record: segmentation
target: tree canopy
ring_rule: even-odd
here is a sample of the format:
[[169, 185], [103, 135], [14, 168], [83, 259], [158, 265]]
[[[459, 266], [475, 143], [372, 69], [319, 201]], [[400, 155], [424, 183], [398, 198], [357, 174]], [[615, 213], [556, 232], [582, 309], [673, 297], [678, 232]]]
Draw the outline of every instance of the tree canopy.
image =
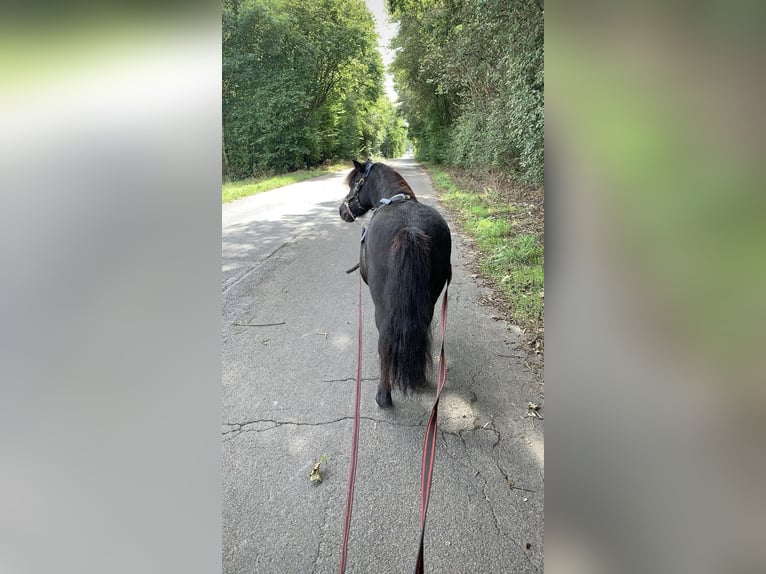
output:
[[223, 67], [223, 150], [224, 172], [228, 177], [240, 178], [271, 171], [283, 171], [316, 165], [327, 159], [351, 158], [381, 154], [393, 156], [403, 153], [406, 134], [401, 120], [383, 91], [383, 65], [377, 49], [377, 38], [372, 17], [362, 0], [224, 0], [222, 21]]
[[543, 182], [544, 150], [544, 23], [542, 1], [530, 0], [388, 0], [388, 10], [400, 27], [392, 42], [396, 55], [392, 68], [403, 114], [409, 124], [409, 131], [419, 158], [470, 168], [500, 167], [512, 171], [520, 180], [539, 185]]

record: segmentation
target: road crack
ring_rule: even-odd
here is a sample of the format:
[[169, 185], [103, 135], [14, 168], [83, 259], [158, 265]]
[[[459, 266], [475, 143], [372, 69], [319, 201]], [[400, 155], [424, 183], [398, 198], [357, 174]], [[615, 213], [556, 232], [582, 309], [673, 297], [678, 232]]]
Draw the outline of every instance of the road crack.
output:
[[[286, 241], [279, 246], [264, 257], [256, 262], [238, 275], [230, 279], [222, 288], [222, 295], [227, 295], [229, 290], [238, 284], [267, 261], [272, 258], [275, 254], [291, 244], [291, 241]], [[238, 261], [236, 258], [232, 260]]]
[[[354, 416], [346, 416], [327, 421], [308, 422], [300, 421], [282, 421], [274, 419], [261, 419], [239, 423], [224, 423], [222, 433], [224, 443], [235, 438], [244, 432], [266, 432], [284, 426], [315, 426], [315, 427], [335, 424], [347, 421], [353, 421]], [[393, 426], [406, 427], [420, 427], [425, 426], [421, 423], [409, 424], [366, 416], [361, 416], [360, 420], [376, 423], [389, 424]]]
[[[488, 495], [489, 480], [482, 472], [481, 468], [474, 465], [469, 454], [470, 450], [465, 440], [464, 434], [473, 432], [477, 430], [486, 430], [494, 433], [497, 437], [495, 442], [492, 446], [490, 457], [510, 488], [514, 488], [508, 473], [500, 466], [496, 449], [501, 440], [501, 435], [495, 428], [478, 426], [473, 428], [458, 432], [440, 431], [445, 447], [444, 451], [446, 455], [469, 471], [474, 477], [479, 479], [480, 483], [476, 485], [492, 516], [494, 529], [499, 536], [507, 536], [535, 570], [539, 573], [539, 568], [529, 553], [520, 542], [503, 529], [493, 501]], [[445, 435], [457, 437], [466, 456], [456, 456], [451, 453]], [[518, 487], [514, 487], [518, 490], [528, 490]]]

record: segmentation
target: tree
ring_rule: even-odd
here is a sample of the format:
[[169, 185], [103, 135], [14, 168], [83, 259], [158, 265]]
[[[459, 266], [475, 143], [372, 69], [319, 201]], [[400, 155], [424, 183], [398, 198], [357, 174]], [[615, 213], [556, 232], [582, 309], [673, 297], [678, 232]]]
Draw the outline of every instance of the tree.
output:
[[239, 178], [270, 171], [284, 171], [317, 164], [328, 158], [350, 158], [378, 151], [382, 141], [381, 127], [390, 123], [378, 116], [379, 101], [383, 92], [383, 64], [376, 48], [377, 42], [373, 19], [362, 0], [253, 0], [246, 2], [227, 0], [224, 4], [222, 24], [223, 36], [223, 90], [224, 152], [231, 177]]
[[533, 0], [388, 0], [389, 9], [399, 24], [399, 32], [392, 42], [397, 52], [393, 66], [397, 89], [402, 101], [401, 111], [410, 125], [410, 134], [416, 146], [418, 157], [473, 168], [499, 168], [511, 171], [521, 180], [542, 185], [544, 161], [544, 26], [542, 5]]

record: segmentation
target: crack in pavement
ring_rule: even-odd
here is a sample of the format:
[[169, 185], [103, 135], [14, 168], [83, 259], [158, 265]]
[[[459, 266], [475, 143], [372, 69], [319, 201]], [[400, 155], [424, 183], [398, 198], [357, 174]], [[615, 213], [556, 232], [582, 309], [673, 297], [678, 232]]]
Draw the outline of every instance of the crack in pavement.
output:
[[[505, 478], [510, 488], [510, 483], [507, 473], [500, 467], [497, 454], [495, 448], [501, 439], [500, 433], [496, 430], [491, 428], [487, 429], [480, 427], [475, 427], [472, 429], [456, 432], [439, 431], [442, 437], [445, 446], [448, 444], [444, 435], [449, 434], [458, 437], [467, 456], [458, 458], [451, 453], [447, 447], [444, 452], [456, 462], [475, 474], [472, 474], [481, 480], [480, 491], [492, 515], [495, 529], [498, 535], [502, 536], [504, 532], [500, 525], [500, 521], [492, 501], [487, 495], [488, 480], [482, 473], [482, 471], [471, 463], [471, 458], [468, 454], [470, 451], [463, 435], [466, 432], [472, 432], [476, 430], [489, 430], [497, 435], [497, 440], [493, 446], [492, 450], [494, 455], [490, 457], [495, 463], [498, 469]], [[533, 562], [533, 558], [525, 548], [516, 540], [509, 533], [505, 533], [508, 537], [521, 552], [536, 572], [539, 572], [539, 566]]]
[[[234, 277], [222, 287], [222, 295], [226, 295], [230, 289], [241, 282], [242, 280], [268, 260], [279, 251], [291, 244], [292, 241], [286, 241], [274, 250], [244, 271], [238, 276]], [[235, 260], [234, 258], [229, 260]]]
[[521, 486], [517, 486], [515, 481], [510, 477], [508, 472], [501, 466], [498, 458], [494, 458], [495, 465], [504, 478], [506, 482], [511, 490], [518, 490], [531, 493], [539, 493], [539, 487], [536, 489], [531, 489]]
[[493, 451], [500, 441], [500, 434], [494, 427], [494, 421], [489, 421], [483, 425], [475, 423], [472, 428], [458, 430], [456, 431], [446, 430], [439, 428], [439, 433], [457, 436], [459, 437], [465, 446], [465, 442], [463, 437], [463, 433], [472, 433], [476, 431], [486, 431], [494, 433], [497, 437], [496, 441], [492, 446]]
[[316, 572], [318, 562], [321, 556], [321, 549], [323, 544], [325, 531], [327, 526], [328, 520], [328, 513], [326, 508], [325, 510], [323, 519], [323, 523], [320, 529], [319, 541], [317, 546], [316, 553], [312, 562], [313, 566], [312, 572]]
[[[492, 446], [492, 450], [494, 454], [492, 458], [498, 470], [505, 479], [508, 485], [511, 490], [519, 490], [532, 493], [538, 493], [541, 487], [534, 489], [518, 486], [516, 484], [507, 471], [501, 466], [499, 454], [497, 452], [497, 447], [501, 441], [501, 434], [497, 429], [491, 428], [497, 435], [497, 440]], [[512, 440], [512, 444], [518, 444], [521, 437], [516, 437]]]
[[[486, 490], [488, 485], [488, 479], [484, 476], [480, 470], [478, 470], [471, 466], [472, 469], [476, 471], [475, 475], [483, 481], [481, 488], [481, 492], [492, 514], [493, 519], [495, 528], [498, 535], [502, 536], [503, 531], [500, 525], [500, 521], [494, 508], [492, 501], [487, 494]], [[512, 540], [514, 539], [509, 536]]]
[[[500, 523], [492, 503], [487, 495], [486, 490], [488, 483], [487, 478], [482, 474], [480, 469], [478, 469], [470, 463], [470, 456], [458, 459], [449, 452], [449, 448], [445, 450], [446, 454], [456, 462], [474, 473], [474, 477], [478, 477], [482, 482], [480, 488], [482, 497], [486, 501], [494, 520], [494, 525], [498, 535], [502, 536], [503, 532], [500, 526]], [[469, 450], [464, 438], [462, 432], [452, 433], [448, 433], [444, 431], [440, 431], [442, 435], [451, 434], [459, 438], [463, 447], [464, 452], [468, 454]], [[446, 444], [446, 439], [443, 435], [444, 443]]]
[[[282, 421], [274, 419], [260, 419], [239, 423], [223, 423], [223, 427], [228, 427], [221, 432], [225, 442], [231, 440], [243, 432], [264, 432], [284, 426], [323, 426], [353, 420], [354, 416], [345, 416], [333, 420], [313, 422], [295, 421]], [[361, 416], [359, 420], [408, 428], [426, 427], [426, 420], [422, 419], [415, 423], [404, 423], [367, 416]], [[442, 435], [447, 434], [458, 436], [465, 446], [465, 442], [462, 434], [483, 430], [495, 433], [498, 437], [494, 447], [499, 441], [499, 433], [491, 427], [476, 426], [472, 428], [459, 431], [438, 430]]]
[[[224, 423], [223, 426], [231, 428], [223, 430], [222, 434], [224, 438], [223, 443], [231, 440], [243, 432], [263, 432], [290, 425], [295, 426], [323, 426], [351, 420], [353, 422], [354, 416], [345, 416], [334, 420], [313, 422], [291, 421], [280, 421], [273, 419], [262, 419], [240, 423]], [[403, 427], [421, 427], [425, 425], [421, 422], [412, 424], [403, 423], [366, 416], [361, 416], [360, 420], [393, 425]], [[262, 425], [264, 424], [271, 424], [263, 428], [245, 428], [257, 425]]]
[[327, 500], [323, 499], [323, 505], [324, 517], [318, 544], [316, 554], [312, 563], [312, 574], [316, 574], [319, 560], [322, 556], [322, 549], [326, 542], [328, 531], [328, 525], [331, 519], [340, 521], [340, 518], [336, 512], [345, 502], [345, 494], [340, 496], [334, 495], [330, 495]]

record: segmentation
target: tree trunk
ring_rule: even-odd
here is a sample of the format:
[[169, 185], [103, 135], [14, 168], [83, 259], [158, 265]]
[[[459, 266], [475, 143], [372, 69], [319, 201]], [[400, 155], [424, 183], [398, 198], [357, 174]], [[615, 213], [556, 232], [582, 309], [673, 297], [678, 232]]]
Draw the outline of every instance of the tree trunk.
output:
[[229, 164], [226, 152], [225, 137], [222, 129], [222, 177], [223, 183], [229, 179]]

